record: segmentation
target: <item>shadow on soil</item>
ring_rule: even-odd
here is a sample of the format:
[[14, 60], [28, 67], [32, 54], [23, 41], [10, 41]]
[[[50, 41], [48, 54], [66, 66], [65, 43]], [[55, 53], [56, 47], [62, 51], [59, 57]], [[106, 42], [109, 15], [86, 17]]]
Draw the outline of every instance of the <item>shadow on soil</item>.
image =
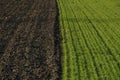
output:
[[56, 17], [54, 29], [54, 45], [55, 55], [57, 55], [56, 59], [56, 63], [58, 67], [58, 76], [57, 80], [61, 80], [61, 75], [62, 71], [61, 64], [61, 56], [62, 52], [61, 45], [61, 38], [62, 38], [60, 29], [59, 24], [59, 11], [57, 3], [57, 0], [56, 2], [56, 10], [57, 8], [56, 13]]

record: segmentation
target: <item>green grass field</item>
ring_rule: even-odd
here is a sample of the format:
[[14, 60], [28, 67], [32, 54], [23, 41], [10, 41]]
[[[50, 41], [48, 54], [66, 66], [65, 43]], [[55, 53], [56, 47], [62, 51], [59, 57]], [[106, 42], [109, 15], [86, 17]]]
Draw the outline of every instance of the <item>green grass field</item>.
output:
[[62, 80], [120, 80], [120, 0], [58, 0], [59, 7], [60, 13], [60, 27], [62, 35], [62, 53], [63, 51], [62, 58]]

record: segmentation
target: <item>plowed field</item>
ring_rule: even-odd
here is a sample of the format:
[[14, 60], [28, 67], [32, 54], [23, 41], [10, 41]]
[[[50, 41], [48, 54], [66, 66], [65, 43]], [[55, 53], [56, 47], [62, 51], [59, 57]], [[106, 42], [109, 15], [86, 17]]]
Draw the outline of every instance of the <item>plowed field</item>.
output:
[[0, 80], [120, 80], [120, 0], [0, 0]]
[[0, 80], [51, 80], [49, 79], [53, 80], [58, 79], [58, 67], [59, 55], [57, 54], [58, 50], [57, 46], [59, 47], [57, 44], [58, 40], [56, 38], [58, 33], [57, 33], [54, 31], [58, 29], [54, 26], [58, 26], [56, 24], [57, 18], [57, 14], [56, 1], [54, 0], [0, 0]]

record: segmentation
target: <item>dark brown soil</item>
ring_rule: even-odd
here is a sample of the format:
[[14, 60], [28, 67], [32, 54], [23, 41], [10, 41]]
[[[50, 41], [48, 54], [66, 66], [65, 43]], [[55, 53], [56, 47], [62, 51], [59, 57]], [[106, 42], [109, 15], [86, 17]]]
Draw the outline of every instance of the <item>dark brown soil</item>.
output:
[[57, 80], [61, 78], [59, 78], [60, 70], [59, 64], [60, 58], [59, 54], [60, 52], [60, 47], [59, 42], [60, 44], [59, 32], [60, 32], [56, 21], [58, 21], [58, 14], [57, 10], [56, 1], [54, 0], [0, 0], [0, 80]]

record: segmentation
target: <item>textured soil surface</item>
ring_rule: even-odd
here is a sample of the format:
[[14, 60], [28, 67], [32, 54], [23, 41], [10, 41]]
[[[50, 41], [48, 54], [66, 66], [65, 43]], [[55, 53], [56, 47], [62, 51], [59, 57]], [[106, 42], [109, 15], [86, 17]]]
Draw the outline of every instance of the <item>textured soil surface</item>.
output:
[[59, 49], [59, 44], [58, 46], [59, 41], [58, 37], [59, 33], [58, 27], [56, 23], [58, 14], [57, 11], [56, 1], [54, 0], [0, 0], [0, 80], [58, 80], [59, 78], [58, 73], [59, 67]]

